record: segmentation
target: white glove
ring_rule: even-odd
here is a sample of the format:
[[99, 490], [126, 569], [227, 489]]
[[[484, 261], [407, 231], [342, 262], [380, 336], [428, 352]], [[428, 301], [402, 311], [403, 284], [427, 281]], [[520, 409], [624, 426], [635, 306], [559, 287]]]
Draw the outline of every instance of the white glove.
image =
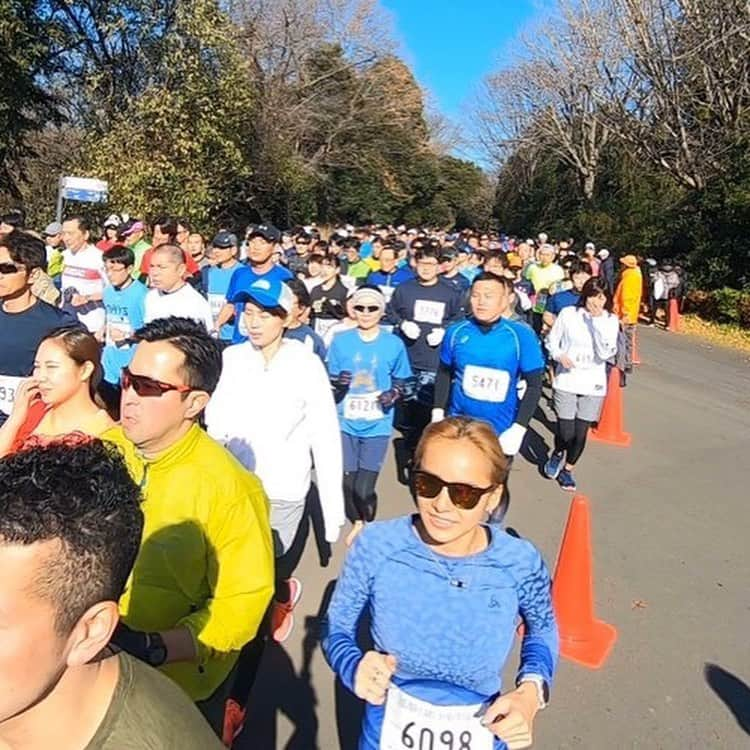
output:
[[426, 337], [427, 343], [432, 347], [436, 347], [442, 342], [445, 333], [445, 329], [441, 328], [433, 328], [430, 332]]
[[408, 339], [414, 340], [418, 339], [420, 335], [421, 331], [418, 324], [412, 321], [403, 321], [400, 326], [401, 330]]
[[327, 526], [325, 529], [325, 541], [330, 544], [334, 544], [338, 541], [341, 527], [337, 526], [329, 529]]
[[445, 417], [444, 409], [438, 408], [433, 408], [431, 414], [431, 423], [439, 422], [442, 421]]
[[501, 448], [506, 456], [515, 456], [519, 451], [526, 433], [527, 428], [517, 423], [516, 422], [499, 435], [499, 441]]

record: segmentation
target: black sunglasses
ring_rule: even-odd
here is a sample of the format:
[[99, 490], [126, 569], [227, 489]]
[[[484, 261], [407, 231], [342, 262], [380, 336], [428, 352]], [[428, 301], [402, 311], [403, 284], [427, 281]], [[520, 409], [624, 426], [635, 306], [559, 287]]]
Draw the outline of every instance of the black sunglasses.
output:
[[137, 375], [132, 373], [126, 366], [121, 373], [120, 384], [123, 391], [131, 387], [139, 397], [159, 397], [170, 391], [176, 391], [180, 393], [186, 393], [195, 390], [189, 386], [183, 385], [175, 385], [156, 380], [144, 375]]
[[354, 305], [354, 310], [361, 313], [367, 312], [368, 313], [373, 313], [378, 311], [382, 308], [376, 305]]
[[13, 263], [0, 263], [0, 274], [7, 275], [14, 274], [21, 271], [23, 267], [20, 267]]
[[494, 486], [480, 488], [462, 483], [449, 483], [437, 476], [422, 470], [413, 471], [411, 477], [413, 490], [416, 496], [431, 499], [436, 498], [446, 486], [451, 502], [460, 509], [469, 510], [474, 509], [482, 497], [496, 487]]

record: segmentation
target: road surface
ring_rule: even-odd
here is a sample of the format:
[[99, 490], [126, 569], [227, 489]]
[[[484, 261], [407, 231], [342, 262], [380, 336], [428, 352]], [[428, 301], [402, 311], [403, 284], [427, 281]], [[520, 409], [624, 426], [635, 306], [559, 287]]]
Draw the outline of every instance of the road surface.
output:
[[[597, 615], [619, 628], [619, 639], [606, 665], [593, 672], [562, 659], [549, 708], [537, 716], [535, 748], [736, 749], [750, 747], [750, 562], [747, 539], [750, 515], [743, 471], [750, 466], [750, 356], [710, 346], [700, 340], [640, 327], [639, 349], [643, 361], [625, 390], [626, 429], [633, 433], [632, 447], [623, 449], [590, 442], [576, 475], [580, 490], [592, 500]], [[267, 649], [251, 700], [251, 711], [239, 750], [350, 750], [355, 749], [360, 706], [336, 684], [317, 643], [317, 620], [346, 553], [342, 541], [337, 544], [324, 568], [312, 532], [296, 574], [305, 582], [293, 636], [282, 646]], [[512, 500], [507, 522], [540, 548], [552, 570], [571, 498], [541, 476], [531, 458], [543, 456], [552, 444], [544, 416], [551, 414], [543, 397], [542, 418], [534, 421], [524, 449], [526, 460], [517, 460], [511, 475]], [[406, 513], [413, 507], [405, 488], [398, 483], [392, 453], [379, 481], [380, 518]], [[511, 684], [518, 656], [513, 654], [506, 670], [506, 685]]]

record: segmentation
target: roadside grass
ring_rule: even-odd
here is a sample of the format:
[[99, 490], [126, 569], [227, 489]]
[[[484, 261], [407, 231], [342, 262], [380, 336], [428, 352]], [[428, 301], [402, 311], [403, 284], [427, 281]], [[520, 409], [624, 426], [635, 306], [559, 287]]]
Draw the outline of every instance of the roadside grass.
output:
[[681, 316], [682, 332], [688, 335], [699, 337], [713, 344], [727, 347], [743, 351], [750, 352], [750, 330], [744, 329], [736, 325], [718, 323], [706, 321], [694, 314], [690, 314]]

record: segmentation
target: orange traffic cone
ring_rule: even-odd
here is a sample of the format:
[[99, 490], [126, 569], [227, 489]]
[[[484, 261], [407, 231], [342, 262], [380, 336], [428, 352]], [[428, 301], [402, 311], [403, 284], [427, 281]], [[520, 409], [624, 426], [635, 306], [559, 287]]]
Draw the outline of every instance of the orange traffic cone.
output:
[[572, 500], [568, 518], [559, 553], [552, 586], [552, 595], [560, 636], [560, 651], [563, 656], [573, 661], [593, 669], [600, 668], [606, 660], [617, 638], [616, 627], [595, 618], [594, 605], [591, 536], [590, 525], [590, 503], [584, 495], [576, 495]]
[[590, 431], [591, 438], [596, 441], [624, 447], [631, 445], [632, 435], [623, 430], [623, 408], [622, 389], [620, 383], [620, 373], [618, 369], [613, 367], [610, 372], [607, 392], [597, 427]]
[[674, 333], [679, 333], [681, 329], [681, 316], [680, 316], [678, 300], [672, 297], [669, 301], [667, 325], [667, 330]]
[[637, 328], [633, 328], [632, 354], [632, 365], [641, 365], [642, 363], [638, 351], [637, 340], [638, 342]]

